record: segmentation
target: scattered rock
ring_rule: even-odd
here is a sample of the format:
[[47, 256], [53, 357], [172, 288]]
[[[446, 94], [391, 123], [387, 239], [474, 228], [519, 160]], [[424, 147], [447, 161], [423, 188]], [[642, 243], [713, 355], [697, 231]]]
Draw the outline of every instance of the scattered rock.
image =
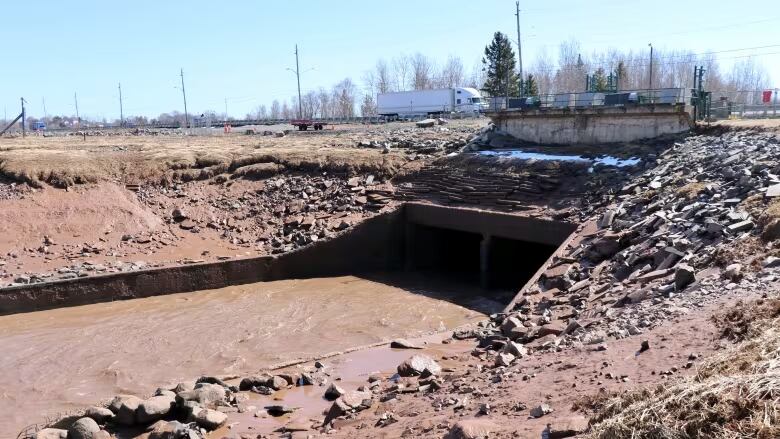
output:
[[441, 371], [441, 366], [429, 356], [422, 354], [417, 354], [406, 360], [396, 368], [400, 376], [410, 376], [421, 375], [426, 371], [433, 375], [438, 375]]
[[44, 428], [36, 433], [35, 439], [67, 439], [68, 432], [67, 430], [52, 428]]
[[550, 413], [553, 411], [551, 407], [547, 404], [543, 403], [538, 406], [534, 407], [530, 412], [530, 416], [534, 418], [538, 418]]
[[422, 347], [418, 346], [415, 344], [405, 339], [396, 339], [391, 342], [390, 346], [391, 348], [402, 349], [422, 349]]
[[158, 420], [168, 415], [175, 402], [175, 398], [167, 395], [160, 396], [155, 396], [141, 402], [138, 407], [136, 414], [138, 423], [147, 424]]
[[346, 393], [342, 388], [338, 386], [334, 383], [331, 383], [324, 393], [324, 397], [329, 400], [334, 400], [340, 397]]
[[499, 429], [496, 424], [486, 419], [462, 419], [455, 423], [451, 428], [446, 436], [446, 439], [486, 439], [492, 437], [492, 434]]
[[696, 280], [695, 275], [694, 269], [690, 265], [684, 264], [679, 264], [675, 271], [675, 278], [674, 276], [675, 287], [678, 291], [682, 290], [688, 285], [692, 283]]
[[85, 416], [93, 419], [99, 424], [103, 424], [114, 417], [114, 413], [110, 409], [103, 407], [89, 407], [85, 412]]
[[222, 426], [227, 420], [227, 414], [215, 410], [209, 409], [203, 409], [196, 413], [194, 419], [197, 424], [202, 427], [208, 430], [214, 430]]
[[79, 419], [71, 425], [67, 432], [67, 439], [93, 439], [93, 435], [98, 432], [100, 428], [94, 419], [86, 417], [84, 417]]

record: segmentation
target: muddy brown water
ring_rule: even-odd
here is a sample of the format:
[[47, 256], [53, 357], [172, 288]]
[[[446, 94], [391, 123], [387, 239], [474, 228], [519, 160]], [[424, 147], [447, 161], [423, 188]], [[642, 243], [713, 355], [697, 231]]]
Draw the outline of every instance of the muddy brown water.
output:
[[0, 317], [0, 437], [14, 437], [24, 426], [81, 409], [121, 393], [147, 396], [157, 388], [207, 375], [238, 374], [254, 372], [285, 361], [315, 356], [399, 337], [418, 336], [480, 319], [487, 312], [500, 310], [500, 303], [474, 295], [474, 287], [414, 274], [384, 274], [370, 279], [351, 276], [258, 283], [219, 289], [5, 316]]

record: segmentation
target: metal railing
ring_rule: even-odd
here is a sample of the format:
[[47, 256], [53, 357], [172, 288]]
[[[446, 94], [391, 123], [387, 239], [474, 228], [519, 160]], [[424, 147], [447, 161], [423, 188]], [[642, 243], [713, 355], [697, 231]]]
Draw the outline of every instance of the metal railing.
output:
[[683, 88], [661, 88], [663, 89], [623, 90], [614, 93], [608, 92], [588, 92], [545, 94], [527, 97], [492, 97], [488, 98], [487, 110], [495, 112], [507, 110], [512, 111], [517, 111], [537, 109], [579, 109], [597, 107], [624, 106], [633, 105], [668, 105], [689, 104], [691, 100], [691, 91]]
[[776, 103], [758, 104], [744, 104], [728, 103], [715, 105], [711, 106], [711, 117], [714, 119], [752, 119], [775, 118], [780, 118], [780, 104]]

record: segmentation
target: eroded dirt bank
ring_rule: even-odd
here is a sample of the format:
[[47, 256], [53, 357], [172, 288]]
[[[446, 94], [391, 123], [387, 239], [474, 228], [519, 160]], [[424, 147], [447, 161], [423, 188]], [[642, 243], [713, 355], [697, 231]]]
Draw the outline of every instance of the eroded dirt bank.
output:
[[14, 437], [24, 425], [80, 409], [117, 394], [147, 395], [158, 386], [168, 386], [203, 375], [249, 373], [294, 359], [312, 357], [402, 336], [414, 336], [451, 328], [483, 317], [484, 313], [500, 309], [501, 304], [476, 297], [460, 284], [420, 276], [378, 275], [371, 279], [348, 277], [270, 282], [193, 293], [179, 294], [0, 317], [0, 367], [4, 372], [0, 380], [3, 391], [0, 405], [0, 437]]

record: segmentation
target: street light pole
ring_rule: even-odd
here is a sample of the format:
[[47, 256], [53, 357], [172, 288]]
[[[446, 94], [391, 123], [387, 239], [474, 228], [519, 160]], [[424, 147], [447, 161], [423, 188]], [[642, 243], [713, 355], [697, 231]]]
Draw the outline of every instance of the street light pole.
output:
[[120, 127], [122, 127], [124, 123], [123, 122], [123, 102], [121, 84], [120, 82], [118, 85], [119, 94], [120, 112]]
[[188, 114], [185, 89], [184, 82], [183, 68], [181, 68], [180, 73], [181, 79], [181, 83], [183, 98], [185, 113], [185, 129], [189, 128]]
[[296, 67], [295, 71], [297, 79], [298, 99], [299, 103], [298, 112], [298, 118], [302, 120], [302, 101], [301, 94], [300, 77], [299, 56], [297, 44], [296, 43], [295, 49], [296, 63]]
[[516, 1], [516, 9], [517, 33], [518, 55], [519, 66], [519, 70], [520, 96], [524, 95], [522, 86], [524, 81], [523, 70], [522, 56], [521, 41], [521, 36], [519, 16], [520, 11], [519, 8], [519, 1]]

